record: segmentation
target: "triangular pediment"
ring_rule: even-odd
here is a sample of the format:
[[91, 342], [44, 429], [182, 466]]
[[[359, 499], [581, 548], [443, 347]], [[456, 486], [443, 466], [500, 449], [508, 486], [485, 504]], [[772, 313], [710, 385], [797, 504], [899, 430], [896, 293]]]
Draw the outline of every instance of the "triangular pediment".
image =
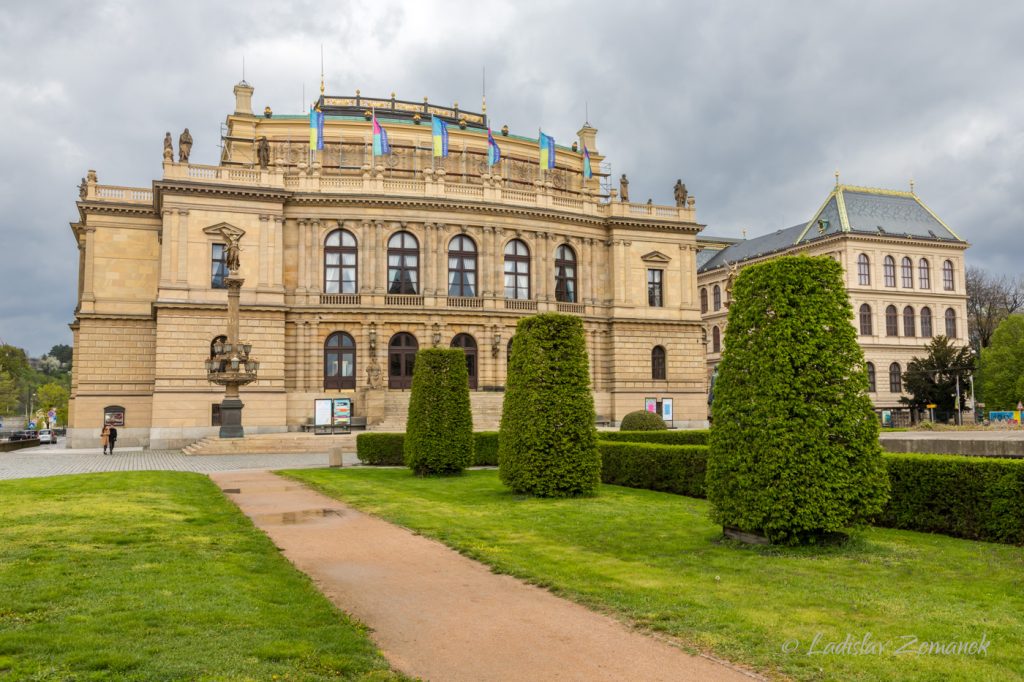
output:
[[664, 264], [669, 263], [671, 259], [670, 257], [658, 251], [653, 251], [646, 254], [641, 257], [644, 262]]
[[221, 236], [226, 238], [239, 239], [245, 234], [244, 230], [228, 223], [222, 222], [203, 229], [203, 232], [210, 235]]

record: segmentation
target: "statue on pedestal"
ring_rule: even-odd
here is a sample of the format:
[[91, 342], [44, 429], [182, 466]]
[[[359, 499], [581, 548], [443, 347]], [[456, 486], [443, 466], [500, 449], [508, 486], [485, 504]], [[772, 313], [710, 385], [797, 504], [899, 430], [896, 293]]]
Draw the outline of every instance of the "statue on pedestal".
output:
[[367, 383], [371, 389], [380, 389], [382, 385], [381, 377], [382, 373], [380, 366], [374, 356], [367, 368]]
[[193, 140], [189, 132], [188, 128], [185, 128], [179, 139], [179, 162], [184, 163], [188, 163]]
[[688, 193], [685, 184], [678, 178], [674, 188], [674, 196], [677, 207], [685, 207], [687, 202]]
[[622, 174], [620, 180], [620, 196], [622, 202], [629, 202], [629, 181], [626, 174]]
[[229, 271], [232, 275], [236, 274], [240, 266], [240, 248], [239, 244], [240, 236], [225, 233], [228, 243], [225, 250], [225, 264]]
[[257, 146], [257, 157], [260, 168], [265, 170], [268, 168], [270, 161], [270, 146], [266, 137], [260, 137]]
[[168, 130], [165, 135], [163, 143], [163, 157], [165, 161], [173, 161], [173, 146], [171, 134]]

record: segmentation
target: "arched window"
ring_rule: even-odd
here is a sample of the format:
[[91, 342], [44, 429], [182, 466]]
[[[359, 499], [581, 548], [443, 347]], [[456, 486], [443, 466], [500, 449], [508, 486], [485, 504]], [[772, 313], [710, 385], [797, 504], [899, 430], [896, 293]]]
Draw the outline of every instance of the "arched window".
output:
[[713, 308], [716, 312], [721, 309], [721, 290], [719, 285], [715, 285], [713, 289]]
[[861, 305], [859, 310], [860, 320], [860, 334], [862, 335], [869, 336], [873, 334], [872, 313], [870, 305], [865, 303]]
[[957, 339], [957, 323], [955, 310], [952, 308], [948, 308], [945, 312], [945, 335], [950, 339]]
[[509, 242], [504, 249], [504, 267], [505, 299], [530, 299], [530, 260], [529, 249], [523, 241], [516, 239]]
[[418, 242], [414, 236], [407, 232], [397, 232], [388, 241], [388, 294], [417, 294], [419, 290], [418, 282], [419, 266]]
[[924, 338], [931, 338], [933, 334], [932, 327], [932, 313], [929, 307], [922, 307], [920, 314], [920, 320], [921, 336]]
[[886, 309], [886, 335], [891, 337], [899, 335], [898, 328], [898, 315], [896, 307], [893, 305], [889, 305]]
[[706, 288], [701, 288], [700, 293], [700, 305], [701, 313], [703, 314], [708, 312], [708, 293]]
[[954, 271], [952, 262], [949, 259], [943, 262], [943, 288], [947, 291], [954, 291]]
[[919, 283], [919, 288], [924, 289], [930, 289], [930, 265], [928, 260], [924, 258], [920, 258], [918, 263]]
[[575, 303], [577, 299], [576, 274], [576, 255], [573, 249], [567, 245], [562, 245], [557, 248], [555, 256], [555, 293], [556, 301], [562, 302]]
[[902, 288], [913, 288], [913, 267], [912, 260], [908, 257], [903, 257], [901, 261], [901, 270]]
[[324, 347], [324, 389], [354, 389], [356, 385], [356, 347], [353, 338], [345, 332], [336, 332], [327, 337]]
[[876, 392], [876, 372], [874, 364], [869, 361], [866, 365], [868, 384], [868, 391], [872, 393]]
[[357, 243], [355, 237], [347, 230], [337, 229], [327, 235], [324, 245], [324, 293], [332, 293], [352, 294], [357, 293]]
[[866, 254], [862, 253], [858, 257], [857, 264], [858, 262], [858, 280], [860, 285], [870, 285], [870, 262], [869, 258]]
[[917, 336], [916, 335], [915, 315], [914, 310], [911, 306], [906, 306], [903, 311], [904, 336], [911, 337]]
[[889, 389], [891, 393], [902, 393], [902, 387], [901, 368], [899, 363], [893, 362], [889, 368]]
[[468, 374], [469, 389], [477, 389], [478, 368], [477, 357], [477, 345], [474, 338], [468, 334], [460, 333], [455, 336], [451, 343], [451, 348], [461, 348], [465, 355]]
[[448, 251], [448, 297], [475, 297], [477, 293], [476, 285], [477, 279], [477, 252], [475, 243], [471, 238], [465, 235], [457, 235], [450, 241]]
[[666, 353], [664, 347], [659, 345], [654, 347], [651, 352], [652, 379], [657, 380], [662, 380], [666, 379]]
[[886, 256], [883, 261], [884, 283], [886, 287], [896, 287], [895, 259], [891, 256]]
[[418, 349], [418, 342], [412, 334], [405, 332], [396, 333], [390, 340], [388, 351], [388, 370], [389, 374], [388, 383], [389, 388], [398, 389], [406, 389], [411, 388], [416, 353]]
[[714, 326], [712, 329], [712, 352], [717, 353], [721, 352], [721, 335], [718, 326]]

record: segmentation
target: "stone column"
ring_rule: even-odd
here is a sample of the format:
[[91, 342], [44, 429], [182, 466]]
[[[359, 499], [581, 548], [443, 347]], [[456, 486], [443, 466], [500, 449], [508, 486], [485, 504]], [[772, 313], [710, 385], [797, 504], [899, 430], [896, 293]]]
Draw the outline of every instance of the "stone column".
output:
[[319, 340], [319, 321], [314, 321], [309, 326], [309, 341], [308, 356], [309, 378], [308, 390], [319, 392], [323, 385], [321, 376], [322, 366], [322, 345]]
[[306, 292], [306, 266], [307, 262], [306, 255], [307, 246], [306, 241], [306, 225], [307, 221], [304, 218], [297, 221], [298, 227], [298, 252], [297, 257], [298, 273], [296, 291], [301, 292]]
[[270, 255], [268, 246], [269, 244], [269, 222], [270, 216], [262, 213], [259, 217], [258, 252], [258, 286], [265, 288], [268, 283], [268, 272], [270, 263], [269, 259]]
[[597, 304], [598, 297], [596, 287], [596, 272], [597, 266], [595, 252], [595, 240], [589, 237], [586, 241], [586, 249], [587, 255], [586, 259], [588, 263], [588, 292], [589, 296], [588, 300], [591, 305]]
[[189, 211], [184, 209], [178, 209], [178, 250], [177, 279], [180, 284], [187, 285], [188, 281], [188, 217]]
[[437, 240], [433, 223], [425, 223], [421, 245], [420, 270], [420, 294], [429, 295], [439, 295], [437, 284], [435, 280], [435, 274], [431, 265], [430, 257], [435, 251]]
[[85, 272], [83, 286], [82, 301], [95, 301], [94, 286], [95, 258], [95, 227], [83, 226], [85, 257]]
[[448, 237], [447, 233], [448, 229], [446, 225], [437, 223], [435, 233], [435, 241], [437, 245], [436, 261], [437, 265], [435, 276], [436, 288], [438, 292], [437, 296], [443, 296], [447, 294], [447, 245]]
[[177, 278], [172, 275], [172, 250], [173, 238], [171, 224], [171, 220], [174, 213], [171, 209], [166, 209], [162, 211], [161, 248], [161, 254], [159, 284], [162, 287], [170, 284]]
[[372, 249], [370, 243], [370, 234], [369, 223], [365, 221], [361, 221], [360, 226], [360, 233], [357, 251], [357, 292], [366, 293], [372, 291], [372, 284], [375, 280], [375, 270], [372, 255]]
[[284, 216], [274, 216], [274, 223], [273, 254], [272, 262], [273, 266], [273, 279], [272, 283], [274, 287], [283, 287], [283, 267], [284, 253], [283, 246]]
[[[483, 297], [488, 297], [493, 295], [493, 281], [495, 275], [492, 268], [488, 267], [486, 258], [493, 252], [493, 228], [489, 226], [484, 226], [481, 230], [481, 235], [478, 246], [478, 251], [476, 260], [477, 266], [477, 295]], [[498, 377], [495, 374], [495, 383]]]
[[[620, 278], [623, 284], [623, 303], [630, 302], [636, 305], [642, 305], [643, 302], [629, 301], [628, 293], [631, 289], [630, 284], [630, 271], [629, 254], [631, 242], [623, 240], [621, 243], [621, 261]], [[642, 287], [646, 288], [646, 278], [642, 283]], [[640, 298], [645, 299], [646, 293]], [[665, 285], [663, 281], [663, 289]]]
[[692, 256], [691, 247], [688, 245], [679, 245], [679, 251], [680, 265], [679, 269], [680, 283], [680, 309], [687, 309], [693, 306], [693, 298], [695, 291], [691, 289], [689, 273]]
[[383, 244], [383, 223], [375, 222], [375, 246], [373, 259], [375, 272], [373, 292], [377, 293], [387, 292], [387, 256], [386, 249]]
[[551, 235], [546, 232], [538, 233], [538, 247], [541, 251], [540, 266], [538, 285], [538, 289], [540, 293], [539, 299], [545, 301], [550, 301], [554, 299], [551, 292], [553, 275], [551, 265], [550, 243]]
[[494, 247], [490, 255], [496, 275], [498, 280], [495, 287], [494, 294], [495, 298], [500, 300], [504, 298], [505, 293], [504, 286], [504, 229], [500, 227], [496, 227], [494, 233]]
[[[625, 280], [621, 277], [623, 256], [622, 240], [611, 240], [605, 243], [610, 247], [610, 256], [607, 270], [613, 290], [613, 300], [616, 305], [621, 305], [624, 299], [624, 293], [626, 286]], [[620, 272], [619, 276], [614, 275], [615, 272]]]
[[307, 275], [308, 279], [307, 285], [310, 290], [317, 293], [322, 291], [323, 274], [322, 269], [323, 258], [322, 253], [322, 238], [321, 221], [318, 219], [314, 219], [309, 226]]

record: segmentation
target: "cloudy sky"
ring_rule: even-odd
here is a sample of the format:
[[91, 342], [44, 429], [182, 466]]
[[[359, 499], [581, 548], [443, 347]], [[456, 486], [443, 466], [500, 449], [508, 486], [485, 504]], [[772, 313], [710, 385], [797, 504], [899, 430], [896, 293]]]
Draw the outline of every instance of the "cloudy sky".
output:
[[243, 75], [255, 87], [254, 108], [297, 114], [318, 88], [322, 43], [329, 93], [423, 98], [478, 110], [483, 67], [492, 123], [526, 135], [540, 127], [568, 144], [584, 120], [586, 108], [614, 174], [628, 173], [632, 200], [671, 203], [671, 185], [681, 177], [697, 200], [698, 217], [712, 235], [753, 236], [808, 219], [832, 187], [836, 169], [845, 183], [905, 189], [913, 177], [919, 197], [971, 244], [968, 262], [1013, 277], [1024, 269], [1024, 226], [1019, 205], [1024, 182], [1024, 40], [1024, 3], [911, 1], [644, 2], [639, 0], [448, 2], [335, 1], [143, 2], [37, 0], [2, 3], [0, 23], [0, 339], [41, 355], [55, 343], [69, 343], [76, 293], [77, 251], [68, 223], [76, 218], [77, 184], [88, 168], [96, 169], [101, 183], [147, 186], [159, 175], [163, 133], [189, 127], [195, 139], [192, 161], [216, 164], [221, 123], [233, 107], [232, 87]]

